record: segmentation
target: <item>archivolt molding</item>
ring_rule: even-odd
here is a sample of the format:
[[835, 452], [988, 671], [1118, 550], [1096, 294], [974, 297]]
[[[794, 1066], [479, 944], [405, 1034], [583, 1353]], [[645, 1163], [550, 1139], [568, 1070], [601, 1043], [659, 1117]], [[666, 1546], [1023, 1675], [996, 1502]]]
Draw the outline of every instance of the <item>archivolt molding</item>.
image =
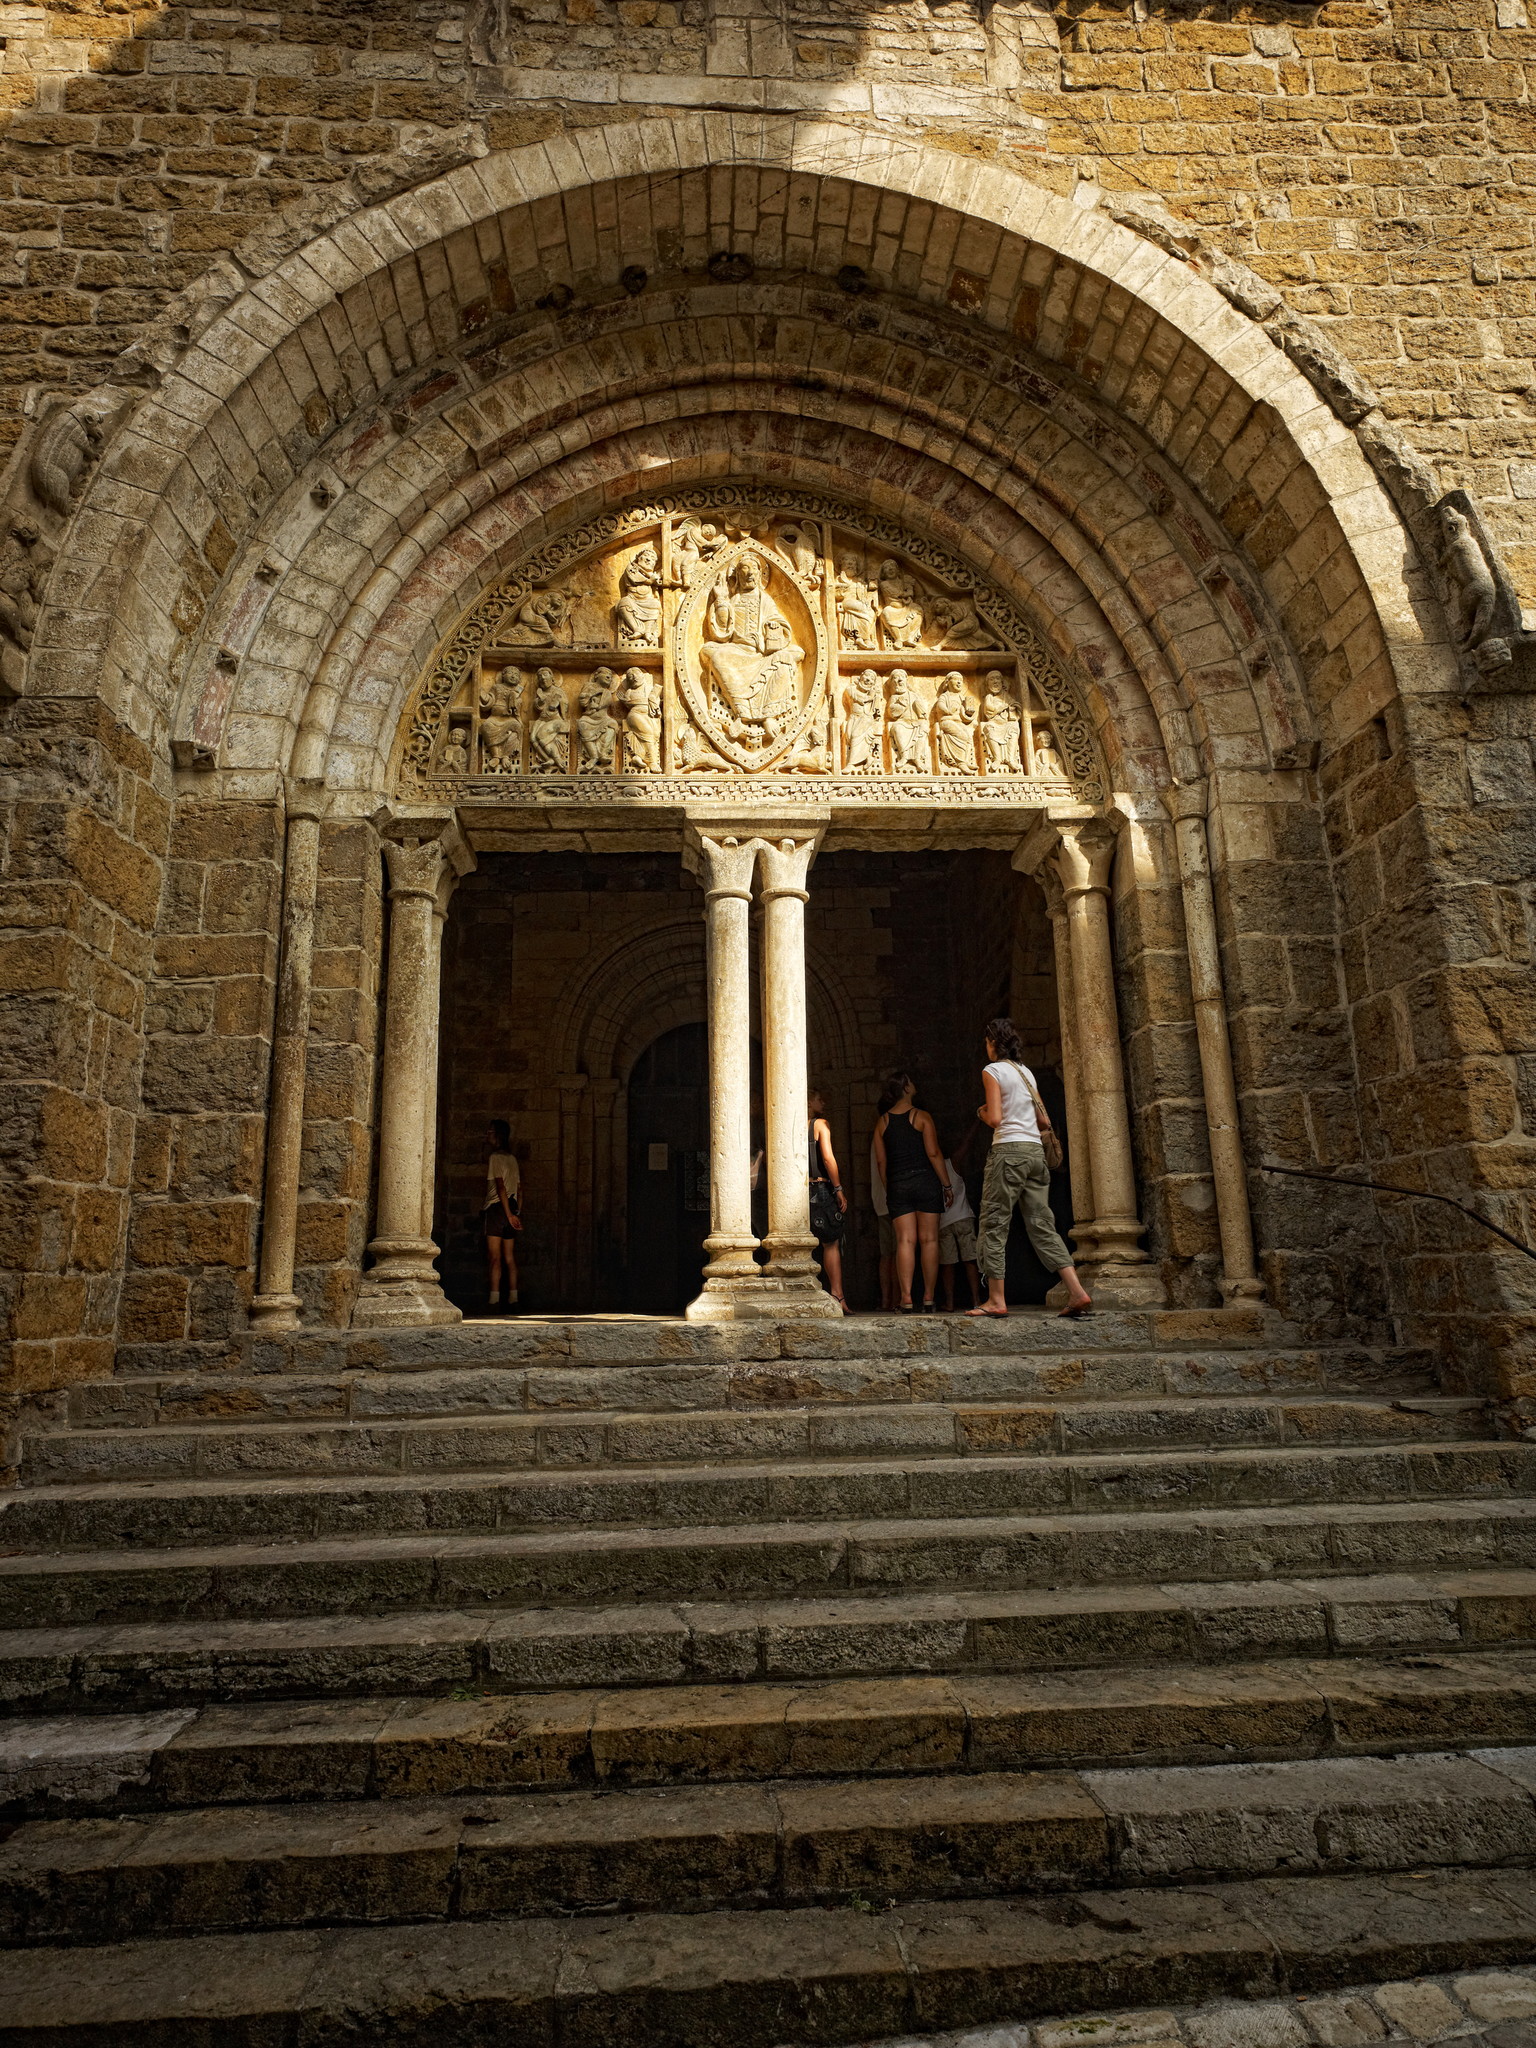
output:
[[[337, 224], [230, 301], [118, 429], [84, 494], [52, 589], [68, 589], [68, 614], [44, 611], [33, 650], [31, 688], [73, 691], [96, 683], [147, 731], [165, 714], [157, 693], [205, 611], [230, 547], [253, 533], [252, 498], [307, 497], [321, 525], [325, 442], [339, 409], [353, 409], [462, 344], [472, 316], [495, 323], [494, 290], [478, 316], [463, 296], [498, 263], [515, 300], [530, 259], [547, 275], [578, 255], [515, 229], [531, 207], [619, 181], [634, 213], [659, 221], [693, 176], [732, 177], [755, 224], [739, 236], [789, 270], [826, 259], [816, 235], [844, 261], [866, 258], [879, 278], [887, 212], [905, 215], [880, 282], [968, 319], [976, 336], [1028, 333], [1037, 355], [1070, 365], [1194, 479], [1218, 466], [1263, 406], [1338, 527], [1329, 576], [1358, 584], [1400, 671], [1413, 684], [1448, 668], [1416, 608], [1403, 533], [1351, 436], [1267, 338], [1176, 259], [1090, 209], [1071, 206], [1007, 171], [820, 122], [720, 116], [618, 125], [486, 158]], [[1263, 574], [1280, 607], [1321, 569], [1316, 542], [1287, 549]], [[613, 294], [625, 255], [612, 236], [576, 283]], [[707, 211], [674, 234], [683, 269], [701, 269], [709, 241]], [[304, 578], [281, 601], [304, 612]], [[414, 380], [402, 403], [408, 413], [428, 387]], [[499, 232], [508, 257], [485, 260]], [[346, 548], [344, 520], [326, 523]]]

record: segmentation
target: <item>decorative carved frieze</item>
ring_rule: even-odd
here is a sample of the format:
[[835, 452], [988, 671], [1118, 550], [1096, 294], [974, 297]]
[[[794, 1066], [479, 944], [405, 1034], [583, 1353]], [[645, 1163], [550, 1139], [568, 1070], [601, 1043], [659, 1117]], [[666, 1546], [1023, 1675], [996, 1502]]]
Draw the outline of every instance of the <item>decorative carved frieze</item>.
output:
[[1106, 784], [1090, 727], [1073, 684], [1016, 606], [932, 542], [840, 501], [729, 487], [635, 505], [561, 537], [479, 601], [437, 656], [407, 716], [399, 770], [402, 787], [468, 802], [589, 801], [600, 783], [606, 800], [673, 803], [728, 780], [759, 798], [782, 800], [813, 785], [840, 802], [1102, 800]]

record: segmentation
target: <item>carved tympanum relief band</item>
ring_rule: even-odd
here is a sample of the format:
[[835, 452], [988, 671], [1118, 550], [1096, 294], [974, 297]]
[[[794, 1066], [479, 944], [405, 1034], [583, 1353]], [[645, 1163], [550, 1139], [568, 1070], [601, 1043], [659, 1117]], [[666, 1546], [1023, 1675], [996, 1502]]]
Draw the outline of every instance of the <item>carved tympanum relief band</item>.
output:
[[483, 596], [445, 644], [423, 680], [404, 725], [397, 779], [411, 794], [451, 794], [454, 802], [677, 802], [727, 782], [778, 802], [803, 800], [809, 785], [841, 802], [1007, 803], [1103, 799], [1106, 778], [1075, 687], [1018, 609], [932, 542], [845, 503], [739, 486], [637, 504], [564, 535]]

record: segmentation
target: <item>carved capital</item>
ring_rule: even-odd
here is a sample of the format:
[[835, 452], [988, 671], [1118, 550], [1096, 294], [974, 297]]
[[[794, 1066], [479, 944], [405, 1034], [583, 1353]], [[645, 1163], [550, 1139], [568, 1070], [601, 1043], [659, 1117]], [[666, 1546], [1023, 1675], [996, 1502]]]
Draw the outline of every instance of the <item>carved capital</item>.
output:
[[755, 838], [728, 831], [719, 833], [699, 831], [689, 827], [685, 846], [685, 863], [704, 888], [707, 903], [731, 897], [750, 902], [753, 876], [760, 844]]
[[475, 867], [475, 856], [464, 836], [455, 813], [386, 811], [377, 820], [383, 837], [391, 900], [412, 897], [428, 897], [438, 911], [443, 911], [459, 879]]
[[1118, 832], [1117, 824], [1106, 818], [1064, 823], [1059, 828], [1059, 843], [1052, 859], [1067, 898], [1086, 894], [1108, 892]]
[[784, 896], [796, 896], [802, 901], [808, 900], [807, 878], [822, 837], [822, 829], [818, 828], [809, 834], [799, 835], [788, 833], [759, 841], [762, 864], [762, 900], [766, 903]]
[[1193, 817], [1203, 818], [1207, 815], [1209, 796], [1209, 784], [1204, 778], [1169, 786], [1161, 792], [1161, 801], [1175, 823]]

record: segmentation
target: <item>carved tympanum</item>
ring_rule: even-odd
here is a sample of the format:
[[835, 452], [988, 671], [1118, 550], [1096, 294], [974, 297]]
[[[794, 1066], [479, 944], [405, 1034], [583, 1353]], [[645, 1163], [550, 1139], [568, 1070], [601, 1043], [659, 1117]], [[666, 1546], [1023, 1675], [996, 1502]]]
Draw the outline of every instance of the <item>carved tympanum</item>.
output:
[[1018, 609], [931, 542], [840, 502], [724, 487], [606, 516], [548, 545], [516, 576], [486, 593], [444, 647], [420, 687], [404, 734], [401, 780], [417, 788], [456, 785], [455, 801], [590, 800], [596, 781], [621, 782], [627, 795], [674, 803], [692, 782], [745, 777], [769, 797], [821, 777], [845, 800], [1037, 801], [1045, 793], [1101, 798], [1105, 779], [1077, 693]]

